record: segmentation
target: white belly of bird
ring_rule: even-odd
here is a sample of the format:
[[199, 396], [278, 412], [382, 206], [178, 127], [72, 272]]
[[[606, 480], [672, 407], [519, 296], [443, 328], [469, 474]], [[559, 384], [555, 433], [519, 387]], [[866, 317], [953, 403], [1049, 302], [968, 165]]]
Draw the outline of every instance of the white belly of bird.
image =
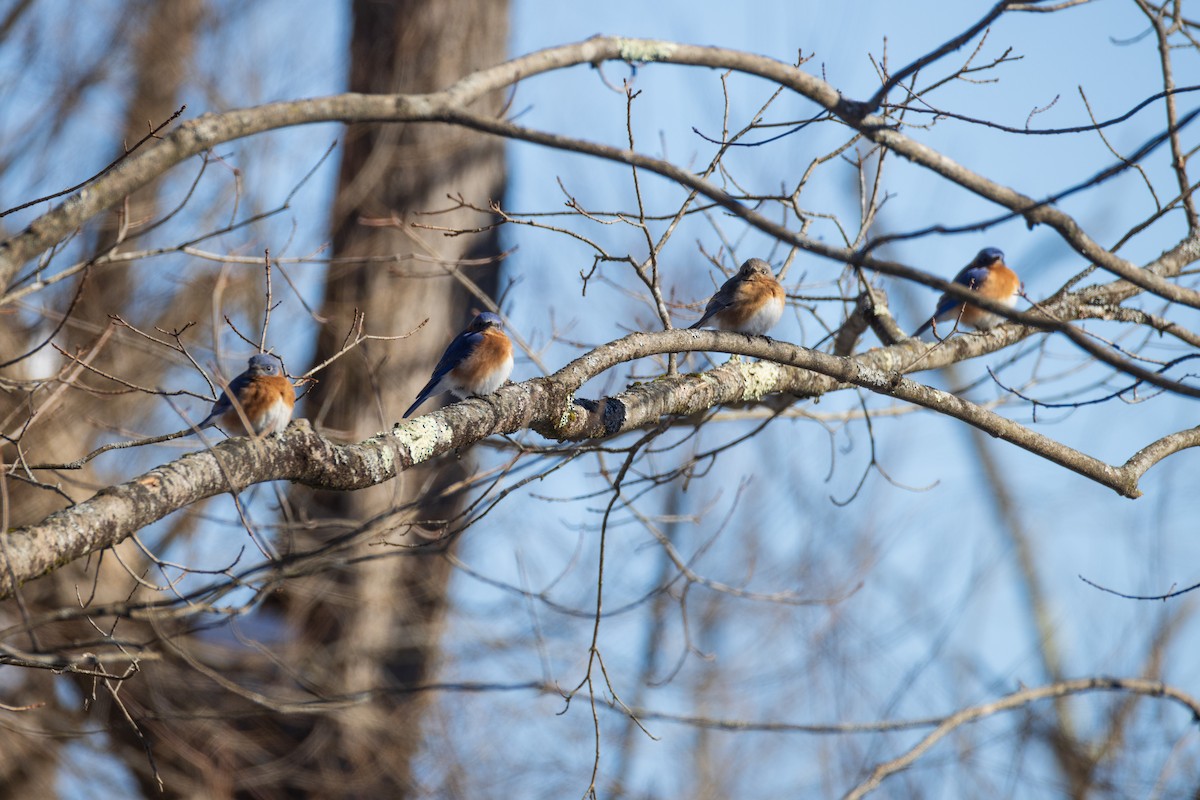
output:
[[[994, 313], [983, 311], [981, 308], [974, 320], [974, 327], [979, 330], [988, 330], [1007, 320], [1007, 319]], [[1017, 298], [1016, 294], [1008, 296], [1010, 297], [997, 301], [1011, 308], [1015, 306]]]
[[293, 409], [281, 400], [276, 400], [267, 410], [260, 419], [254, 430], [261, 436], [283, 431], [289, 424]]
[[454, 371], [447, 374], [437, 391], [449, 391], [459, 399], [466, 399], [472, 396], [485, 396], [493, 393], [500, 388], [511, 373], [514, 365], [514, 361], [511, 352], [499, 368], [486, 375], [478, 382], [469, 384], [459, 379]]
[[473, 387], [475, 395], [480, 396], [490, 395], [499, 389], [504, 383], [510, 375], [514, 365], [513, 357], [510, 353], [499, 369], [495, 370]]
[[784, 298], [774, 298], [762, 306], [757, 312], [752, 315], [738, 328], [739, 332], [755, 335], [764, 335], [778, 323], [784, 308]]

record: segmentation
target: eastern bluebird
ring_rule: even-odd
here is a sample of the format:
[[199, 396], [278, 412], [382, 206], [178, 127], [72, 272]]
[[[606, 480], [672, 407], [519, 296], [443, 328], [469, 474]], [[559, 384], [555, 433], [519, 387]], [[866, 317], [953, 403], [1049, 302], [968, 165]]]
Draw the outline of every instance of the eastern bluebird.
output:
[[231, 436], [247, 432], [243, 418], [248, 422], [253, 434], [262, 436], [283, 431], [290, 421], [295, 403], [294, 385], [283, 375], [282, 365], [276, 357], [266, 354], [256, 354], [249, 359], [247, 369], [231, 381], [212, 408], [211, 412], [196, 428], [202, 429], [218, 425]]
[[[990, 246], [980, 251], [971, 263], [962, 269], [954, 278], [954, 282], [969, 288], [984, 297], [1010, 307], [1014, 306], [1022, 287], [1018, 275], [1005, 264], [1003, 251]], [[952, 320], [963, 323], [979, 330], [987, 330], [1004, 321], [1004, 317], [962, 301], [948, 294], [943, 294], [932, 317], [913, 334], [914, 339], [933, 326], [936, 321]]]
[[417, 396], [416, 400], [403, 416], [407, 419], [425, 400], [446, 390], [462, 400], [473, 395], [480, 396], [492, 394], [505, 382], [513, 368], [512, 343], [502, 329], [502, 322], [499, 316], [489, 311], [477, 315], [465, 330], [452, 341], [437, 364], [429, 381]]
[[779, 321], [784, 308], [785, 292], [768, 263], [758, 258], [751, 258], [744, 263], [736, 274], [724, 283], [709, 301], [701, 318], [689, 327], [693, 329], [707, 325], [751, 335], [764, 335]]

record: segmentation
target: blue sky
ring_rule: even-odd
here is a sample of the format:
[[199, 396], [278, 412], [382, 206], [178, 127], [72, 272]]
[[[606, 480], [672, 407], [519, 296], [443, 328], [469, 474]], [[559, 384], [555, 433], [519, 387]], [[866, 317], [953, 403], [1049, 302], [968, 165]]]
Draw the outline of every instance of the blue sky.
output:
[[[825, 428], [819, 419], [780, 420], [732, 451], [680, 498], [667, 489], [649, 493], [639, 507], [653, 517], [673, 508], [700, 521], [664, 527], [704, 575], [761, 592], [840, 601], [796, 608], [693, 590], [648, 646], [650, 614], [636, 609], [604, 621], [600, 640], [619, 692], [659, 711], [808, 722], [938, 714], [1043, 679], [1014, 561], [967, 433], [960, 423], [921, 413], [875, 419], [878, 459], [899, 486], [871, 474], [857, 500], [842, 508], [829, 499], [849, 497], [870, 457], [862, 421]], [[1078, 574], [1128, 592], [1154, 592], [1197, 581], [1200, 558], [1189, 480], [1198, 456], [1185, 452], [1154, 468], [1141, 483], [1146, 496], [1132, 502], [999, 441], [989, 441], [1032, 541], [1069, 676], [1138, 673], [1149, 636], [1170, 608], [1116, 599], [1081, 583]], [[900, 66], [973, 23], [990, 2], [781, 2], [515, 2], [510, 49], [515, 55], [600, 34], [650, 37], [748, 50], [788, 61], [812, 55], [805, 67], [852, 97], [866, 97], [878, 84], [871, 55]], [[996, 83], [950, 85], [932, 97], [941, 108], [1021, 127], [1035, 108], [1034, 128], [1087, 124], [1081, 87], [1098, 119], [1118, 115], [1160, 88], [1153, 36], [1120, 45], [1146, 28], [1134, 4], [1103, 0], [1057, 14], [1009, 14], [993, 27], [978, 57], [1021, 56], [991, 73]], [[591, 760], [591, 717], [582, 701], [560, 717], [561, 702], [524, 695], [440, 697], [422, 769], [434, 777], [447, 749], [481, 776], [500, 776], [491, 793], [520, 796], [583, 790]], [[597, 489], [596, 462], [579, 463], [509, 499], [464, 538], [460, 557], [468, 568], [512, 586], [546, 587], [555, 600], [585, 612], [594, 600], [597, 499], [545, 503]], [[215, 75], [254, 75], [253, 80], [219, 80], [189, 101], [189, 114], [342, 89], [347, 19], [335, 4], [263, 2], [250, 7], [233, 31], [207, 41], [201, 59]], [[599, 343], [655, 322], [649, 306], [627, 296], [636, 284], [627, 268], [609, 264], [584, 298], [578, 274], [592, 266], [586, 247], [544, 231], [510, 229], [505, 245], [519, 247], [504, 275], [516, 281], [503, 309], [553, 368], [579, 353], [577, 347], [550, 339], [555, 325], [575, 341]], [[445, 674], [473, 680], [551, 677], [568, 686], [581, 677], [591, 621], [536, 607], [463, 571], [455, 577]], [[1095, 134], [1023, 138], [944, 120], [914, 136], [970, 167], [1035, 197], [1069, 187], [1114, 159]], [[891, 754], [912, 735], [890, 736], [885, 744], [715, 732], [713, 750], [739, 767], [727, 778], [741, 797], [824, 793], [829, 773]], [[705, 164], [714, 147], [692, 131], [719, 134], [724, 103], [717, 71], [646, 64], [636, 69], [635, 135], [640, 151], [685, 164]], [[1012, 220], [983, 233], [925, 237], [888, 246], [888, 257], [949, 278], [984, 245], [1002, 246], [1033, 297], [1047, 296], [1086, 265], [1049, 231]], [[511, 144], [506, 208], [530, 212], [562, 209], [560, 181], [590, 209], [630, 209], [633, 199], [628, 169], [524, 144]], [[624, 146], [624, 97], [606, 87], [595, 69], [580, 67], [522, 83], [514, 103], [524, 125]], [[1037, 430], [1118, 464], [1150, 439], [1195, 423], [1192, 401], [1159, 397], [1041, 415]], [[718, 227], [737, 252], [722, 254], [726, 269], [752, 254], [780, 263], [786, 252], [726, 216], [687, 222], [663, 254], [664, 287], [675, 301], [701, 301], [719, 279], [702, 254], [723, 252]], [[893, 158], [886, 166], [884, 226], [893, 232], [979, 221], [998, 209], [912, 165]], [[280, 199], [341, 131], [325, 126], [285, 132], [224, 148], [258, 197]], [[728, 159], [740, 183], [765, 192], [793, 184], [809, 160], [843, 142], [846, 129], [825, 124]], [[336, 170], [331, 161], [298, 197], [292, 215], [214, 242], [213, 247], [253, 252], [291, 240], [291, 255], [320, 245]], [[694, 789], [684, 768], [699, 734], [664, 722], [636, 739], [629, 761], [629, 784], [649, 796], [676, 796]], [[610, 533], [606, 601], [614, 608], [642, 596], [658, 579], [662, 549], [627, 512]], [[1141, 178], [1128, 173], [1062, 204], [1101, 243], [1110, 244], [1154, 206]], [[806, 209], [854, 220], [853, 171], [836, 163], [820, 171], [802, 196]], [[72, 160], [9, 175], [20, 196], [73, 182], [93, 166]], [[1067, 343], [1051, 342], [1038, 362], [1029, 357], [1002, 374], [1014, 382], [1078, 365], [1080, 353]], [[1165, 660], [1165, 678], [1199, 692], [1194, 625], [1189, 624]], [[790, 288], [828, 294], [842, 267], [801, 253], [789, 274]], [[1177, 215], [1151, 227], [1121, 252], [1136, 263], [1150, 259], [1180, 238], [1182, 221]], [[935, 294], [884, 280], [900, 323], [911, 330], [930, 312]], [[1107, 133], [1112, 146], [1127, 153], [1163, 128], [1157, 104]], [[733, 78], [730, 127], [739, 128], [773, 89], [757, 79]], [[614, 252], [644, 255], [644, 244], [628, 226], [579, 226]], [[666, 181], [647, 175], [642, 184], [649, 210], [673, 211], [683, 195]], [[101, 151], [120, 115], [98, 113], [95, 125], [74, 133], [83, 152]], [[642, 687], [636, 677], [650, 649], [660, 652], [659, 678], [682, 658], [678, 677], [658, 687]], [[820, 335], [810, 315], [785, 316], [777, 336], [810, 344]], [[712, 422], [687, 449], [731, 441], [752, 423]], [[608, 780], [624, 761], [614, 752], [622, 718], [607, 714], [602, 772]], [[973, 383], [1003, 355], [961, 365], [957, 384], [937, 374], [920, 376], [942, 387]], [[1144, 743], [1147, 764], [1157, 764], [1185, 724], [1167, 714], [1162, 739]], [[954, 767], [918, 776], [929, 796], [956, 796]], [[1162, 148], [1145, 165], [1162, 198], [1175, 193]], [[286, 356], [303, 365], [312, 352], [311, 336], [281, 332]], [[784, 95], [767, 118], [802, 119], [813, 106]], [[947, 75], [969, 53], [975, 42], [924, 71], [922, 83]], [[619, 389], [638, 367], [612, 371], [588, 388], [593, 394]], [[848, 391], [806, 408], [825, 415], [858, 407]], [[309, 303], [320, 302], [320, 269], [295, 269]], [[704, 608], [714, 616], [699, 655], [687, 653], [686, 638], [703, 629]], [[983, 772], [1006, 775], [1002, 747], [982, 753]], [[1089, 369], [1055, 383], [1056, 390], [1084, 385], [1103, 373]], [[1177, 76], [1198, 75], [1195, 52], [1178, 51]], [[837, 228], [818, 219], [811, 235], [837, 242]], [[969, 395], [982, 403], [1002, 394], [986, 381]], [[1030, 409], [1015, 403], [1002, 412], [1030, 424]], [[794, 748], [803, 764], [783, 766], [773, 757]], [[610, 63], [603, 74], [618, 84], [630, 70]], [[1095, 702], [1074, 704], [1083, 720], [1094, 722]], [[1011, 733], [1002, 719], [989, 732], [1001, 744]], [[513, 379], [536, 375], [536, 366], [523, 359]], [[1035, 754], [1026, 775], [1050, 774]], [[893, 408], [886, 398], [866, 397], [873, 411]], [[678, 457], [670, 452], [651, 456], [660, 469]], [[1170, 312], [1195, 328], [1195, 313]]]
[[[674, 684], [644, 692], [646, 706], [683, 713], [699, 712], [687, 689], [704, 680], [738, 678], [738, 691], [705, 707], [714, 716], [813, 722], [938, 713], [1043, 679], [1009, 539], [1003, 534], [962, 424], [920, 413], [875, 421], [880, 460], [897, 483], [930, 489], [911, 491], [870, 476], [861, 498], [843, 510], [827, 499], [848, 497], [868, 456], [861, 422], [835, 434], [832, 480], [829, 437], [813, 422], [785, 421], [724, 457], [706, 479], [690, 485], [684, 508], [708, 510], [699, 524], [680, 526], [681, 549], [694, 553], [725, 523], [725, 531], [698, 562], [708, 576], [771, 591], [832, 598], [862, 582], [862, 588], [841, 603], [788, 613], [746, 602], [735, 622], [716, 626], [706, 659], [688, 655]], [[1068, 675], [1136, 673], [1163, 608], [1104, 596], [1078, 580], [1078, 574], [1129, 591], [1155, 591], [1192, 581], [1196, 553], [1192, 499], [1178, 490], [1196, 456], [1187, 452], [1156, 468], [1142, 481], [1147, 497], [1133, 503], [996, 440], [987, 445], [1007, 476], [1031, 539]], [[517, 5], [513, 25], [514, 54], [603, 33], [722, 45], [791, 60], [798, 49], [816, 56], [807, 66], [853, 97], [868, 95], [877, 84], [868, 54], [880, 55], [886, 37], [891, 65], [902, 64], [975, 21], [989, 4], [828, 3]], [[1011, 125], [1022, 126], [1032, 110], [1058, 102], [1030, 124], [1049, 128], [1087, 123], [1080, 86], [1099, 119], [1121, 113], [1158, 88], [1152, 39], [1116, 46], [1143, 27], [1133, 6], [1109, 2], [1054, 15], [1011, 15], [993, 28], [980, 58], [995, 57], [1010, 45], [1022, 59], [996, 70], [997, 84], [954, 86], [936, 96], [944, 108]], [[463, 561], [490, 577], [538, 588], [556, 578], [556, 598], [588, 607], [595, 531], [578, 503], [539, 508], [516, 501], [500, 508], [464, 541]], [[633, 282], [613, 268], [614, 289], [593, 288], [581, 299], [578, 273], [592, 264], [587, 251], [560, 237], [517, 231], [510, 275], [523, 277], [505, 308], [534, 341], [552, 327], [542, 300], [552, 292], [556, 322], [572, 321], [571, 339], [599, 342], [654, 320], [649, 308], [623, 299]], [[914, 135], [971, 167], [1034, 196], [1071, 186], [1112, 161], [1095, 134], [1052, 138], [1012, 137], [946, 122]], [[719, 132], [722, 88], [714, 71], [651, 65], [638, 68], [635, 136], [643, 152], [701, 164], [713, 148], [691, 131]], [[983, 234], [924, 238], [891, 247], [889, 256], [949, 277], [983, 245], [1001, 245], [1035, 297], [1047, 295], [1084, 266], [1051, 232], [1010, 221]], [[590, 209], [630, 207], [628, 170], [518, 143], [510, 147], [510, 209], [545, 210], [562, 202], [558, 179]], [[624, 100], [586, 67], [529, 81], [516, 95], [523, 124], [623, 145]], [[1040, 430], [1117, 464], [1155, 436], [1193, 424], [1192, 403], [1164, 397], [1133, 406], [1118, 402], [1069, 414], [1043, 412]], [[889, 228], [900, 231], [978, 221], [997, 209], [905, 163], [892, 162], [887, 176]], [[495, 663], [494, 675], [537, 674], [528, 620], [512, 619], [512, 597], [463, 575], [451, 640], [485, 642], [509, 629], [514, 653]], [[755, 734], [716, 734], [718, 751], [741, 760], [734, 786], [744, 796], [769, 797], [821, 786], [820, 769], [784, 768], [765, 754], [792, 747]], [[766, 190], [790, 181], [811, 157], [838, 144], [844, 132], [830, 125], [734, 158], [739, 179]], [[1099, 241], [1109, 243], [1146, 212], [1150, 197], [1135, 175], [1063, 203]], [[514, 699], [515, 728], [536, 742], [578, 741], [578, 752], [549, 758], [572, 777], [590, 761], [588, 712], [577, 704], [562, 718], [551, 718], [558, 705]], [[654, 796], [686, 792], [687, 780], [664, 764], [686, 763], [697, 735], [687, 728], [650, 725], [662, 742], [639, 738], [630, 780]], [[610, 539], [608, 604], [636, 598], [652, 583], [657, 563], [645, 532], [629, 524]], [[720, 250], [712, 230], [701, 224], [678, 236], [664, 257], [667, 288], [680, 300], [703, 298], [714, 280], [697, 246]], [[607, 619], [600, 635], [622, 692], [634, 693], [647, 615]], [[568, 685], [580, 676], [589, 625], [560, 621], [550, 648], [555, 677]], [[809, 208], [850, 214], [846, 171], [829, 170], [804, 197]], [[1157, 106], [1109, 133], [1113, 146], [1126, 153], [1162, 128]], [[911, 328], [927, 314], [935, 296], [885, 282], [902, 323]], [[1122, 251], [1135, 262], [1150, 259], [1182, 232], [1176, 218], [1153, 228]], [[1198, 654], [1185, 635], [1170, 652], [1164, 673], [1187, 688], [1195, 686]], [[771, 89], [757, 80], [736, 80], [731, 126], [737, 128]], [[825, 289], [841, 268], [801, 254], [792, 272]], [[658, 646], [666, 662], [680, 656], [689, 611], [672, 618]], [[679, 201], [678, 190], [651, 176], [642, 183], [649, 207], [660, 211]], [[742, 246], [726, 267], [772, 246], [730, 221], [722, 223]], [[546, 480], [536, 493], [565, 498], [581, 491], [577, 470]], [[591, 232], [617, 251], [639, 253], [635, 233], [615, 226]], [[836, 670], [806, 651], [823, 630], [847, 660]], [[449, 719], [468, 719], [488, 701], [453, 698], [443, 702]], [[1072, 346], [1052, 342], [1041, 370], [1079, 362]], [[731, 422], [711, 425], [702, 442], [732, 440], [746, 425]], [[1167, 198], [1172, 185], [1160, 151], [1147, 170]], [[537, 769], [511, 777], [518, 788], [533, 792], [551, 779]], [[812, 106], [784, 97], [773, 119], [800, 118]], [[784, 321], [779, 336], [812, 339], [811, 320]], [[848, 396], [826, 399], [813, 410], [831, 412], [856, 404]], [[1026, 777], [1052, 774], [1034, 755], [1023, 768]], [[615, 370], [595, 390], [620, 388], [626, 372]], [[983, 375], [982, 362], [962, 366], [963, 383]], [[465, 677], [487, 668], [470, 659], [453, 673]], [[968, 50], [926, 71], [939, 78]], [[866, 750], [881, 758], [909, 736]], [[954, 770], [934, 780], [955, 797]], [[575, 351], [560, 345], [546, 361], [559, 364]], [[971, 395], [985, 401], [1001, 394], [986, 383]], [[1029, 409], [1014, 405], [1004, 413], [1029, 423]], [[619, 82], [628, 71], [608, 64], [608, 81]], [[669, 499], [651, 496], [646, 504], [662, 512]], [[1096, 705], [1073, 704], [1086, 721]], [[1148, 747], [1145, 763], [1156, 764], [1161, 752]], [[892, 406], [887, 400], [867, 398], [875, 410]], [[747, 574], [747, 546], [759, 555]], [[1195, 58], [1181, 52], [1180, 72]], [[815, 236], [836, 236], [818, 223]], [[805, 741], [798, 753], [820, 752]]]

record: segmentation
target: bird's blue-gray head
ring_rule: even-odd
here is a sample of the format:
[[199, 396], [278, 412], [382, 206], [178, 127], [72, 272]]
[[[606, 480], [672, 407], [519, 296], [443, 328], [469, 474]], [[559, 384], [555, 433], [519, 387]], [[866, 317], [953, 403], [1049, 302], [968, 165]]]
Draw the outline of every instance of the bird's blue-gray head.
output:
[[756, 276], [768, 277], [775, 278], [774, 273], [768, 262], [758, 258], [751, 258], [744, 262], [739, 271], [741, 277], [748, 278]]
[[980, 266], [987, 266], [997, 262], [1003, 262], [1005, 257], [1003, 252], [998, 248], [992, 247], [988, 247], [979, 251], [974, 261], [975, 265]]
[[498, 328], [502, 327], [502, 320], [497, 314], [490, 312], [480, 312], [472, 321], [468, 327], [468, 330], [474, 332], [482, 331], [490, 327], [494, 327]]
[[255, 375], [274, 376], [282, 375], [282, 367], [280, 362], [275, 356], [267, 354], [256, 354], [249, 359], [248, 364], [248, 371]]

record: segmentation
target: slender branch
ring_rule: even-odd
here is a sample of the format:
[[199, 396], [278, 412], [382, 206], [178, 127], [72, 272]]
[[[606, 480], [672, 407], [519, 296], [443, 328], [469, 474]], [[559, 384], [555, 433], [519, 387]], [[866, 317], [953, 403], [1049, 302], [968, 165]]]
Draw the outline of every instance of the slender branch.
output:
[[[863, 104], [846, 99], [828, 83], [785, 62], [739, 51], [653, 40], [601, 37], [539, 51], [472, 74], [444, 91], [423, 95], [376, 96], [351, 93], [315, 99], [271, 104], [202, 117], [182, 124], [156, 147], [131, 157], [53, 210], [41, 216], [20, 234], [0, 244], [0, 286], [7, 287], [20, 265], [61, 240], [80, 225], [183, 160], [222, 143], [274, 129], [318, 122], [449, 122], [487, 130], [482, 119], [466, 110], [481, 96], [531, 76], [574, 65], [612, 60], [668, 63], [729, 69], [765, 78], [801, 94], [875, 142], [978, 195], [1024, 216], [1029, 224], [1047, 223], [1083, 257], [1137, 286], [1176, 302], [1200, 308], [1200, 292], [1177, 285], [1166, 279], [1200, 255], [1199, 243], [1183, 264], [1158, 260], [1152, 269], [1142, 269], [1099, 246], [1067, 213], [988, 179], [892, 128], [885, 118], [863, 114]], [[671, 177], [692, 174], [665, 162], [610, 148], [621, 163], [645, 167]], [[766, 230], [743, 212], [743, 207], [722, 191], [687, 180], [687, 184]], [[822, 249], [808, 242], [797, 245], [820, 254]], [[540, 141], [553, 146], [556, 138], [546, 135]], [[508, 124], [494, 119], [496, 133]], [[613, 154], [596, 150], [594, 154], [613, 159]], [[794, 234], [783, 241], [795, 243]]]
[[1179, 136], [1178, 115], [1174, 93], [1175, 86], [1168, 29], [1163, 24], [1164, 9], [1154, 10], [1143, 0], [1135, 0], [1136, 4], [1149, 20], [1154, 29], [1157, 38], [1164, 93], [1164, 101], [1172, 155], [1172, 167], [1180, 187], [1182, 202], [1190, 232], [1193, 236], [1200, 232], [1200, 219], [1190, 187], [1190, 182], [1187, 171], [1187, 161]]
[[869, 777], [844, 795], [844, 800], [859, 800], [879, 787], [884, 779], [911, 766], [918, 759], [930, 750], [934, 744], [962, 725], [989, 717], [1001, 712], [1023, 707], [1039, 700], [1095, 691], [1113, 691], [1167, 698], [1191, 711], [1193, 719], [1200, 719], [1200, 702], [1187, 693], [1159, 681], [1136, 678], [1115, 678], [1098, 677], [1065, 681], [1041, 687], [1021, 690], [993, 702], [963, 709], [949, 717], [899, 758], [877, 765]]
[[903, 81], [926, 66], [959, 49], [981, 32], [1004, 13], [1011, 0], [1000, 0], [979, 21], [962, 33], [917, 59], [891, 75], [869, 100], [862, 104], [861, 113], [864, 114], [876, 111], [889, 92]]
[[34, 199], [0, 212], [0, 218], [40, 203], [49, 201], [77, 191], [110, 172], [119, 164], [151, 139], [159, 138], [157, 134], [181, 116], [186, 109], [186, 105], [183, 105], [164, 121], [154, 128], [131, 147], [127, 147], [123, 153], [94, 175], [75, 185], [51, 194]]

